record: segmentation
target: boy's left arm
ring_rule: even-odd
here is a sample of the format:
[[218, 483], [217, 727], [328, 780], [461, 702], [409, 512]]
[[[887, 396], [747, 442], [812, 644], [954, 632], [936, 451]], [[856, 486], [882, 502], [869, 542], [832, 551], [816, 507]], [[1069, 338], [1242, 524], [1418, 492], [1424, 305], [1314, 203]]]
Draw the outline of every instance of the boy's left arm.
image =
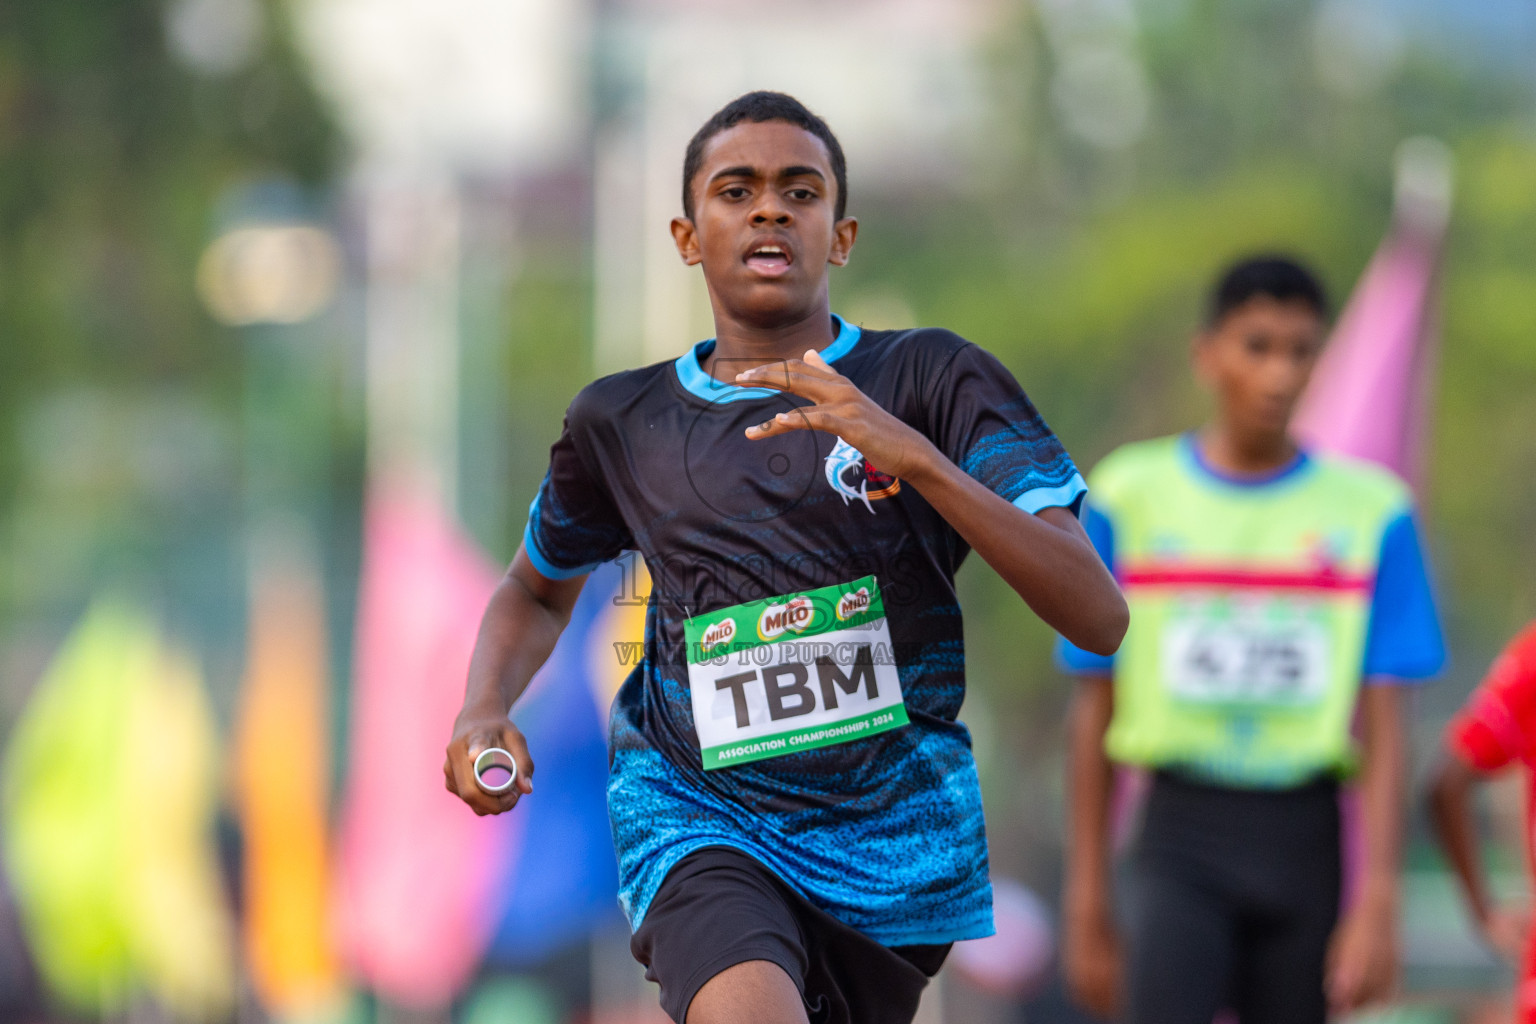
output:
[[1408, 761], [1405, 712], [1410, 687], [1439, 673], [1445, 662], [1444, 640], [1419, 532], [1410, 508], [1405, 508], [1383, 531], [1367, 634], [1359, 712], [1362, 765], [1357, 784], [1365, 859], [1363, 872], [1332, 940], [1326, 978], [1330, 1000], [1338, 1010], [1350, 1009], [1386, 996], [1397, 981], [1398, 966], [1398, 876]]
[[1407, 772], [1407, 750], [1402, 687], [1384, 681], [1373, 686], [1369, 680], [1362, 692], [1360, 706], [1362, 765], [1358, 781], [1365, 861], [1351, 905], [1344, 912], [1330, 944], [1326, 982], [1329, 1000], [1336, 1012], [1347, 1012], [1389, 996], [1396, 983], [1399, 966], [1398, 933], [1399, 886], [1398, 879], [1399, 856], [1404, 816], [1404, 782]]
[[1044, 622], [1082, 650], [1111, 655], [1118, 647], [1130, 620], [1124, 599], [1073, 512], [1064, 507], [1047, 507], [1031, 513], [1010, 502], [962, 469], [924, 434], [881, 407], [811, 350], [801, 359], [763, 367], [738, 375], [738, 383], [775, 387], [816, 402], [747, 429], [748, 438], [759, 439], [808, 428], [839, 436], [880, 468], [916, 488], [977, 554], [996, 570]]

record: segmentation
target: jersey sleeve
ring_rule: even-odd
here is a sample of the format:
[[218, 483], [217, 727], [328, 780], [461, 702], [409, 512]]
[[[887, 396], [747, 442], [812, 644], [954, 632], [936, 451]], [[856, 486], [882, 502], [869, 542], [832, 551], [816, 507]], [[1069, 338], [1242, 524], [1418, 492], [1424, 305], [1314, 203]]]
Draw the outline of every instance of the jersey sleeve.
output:
[[528, 557], [540, 574], [551, 579], [566, 579], [586, 574], [600, 564], [618, 557], [623, 551], [634, 546], [631, 535], [602, 479], [590, 471], [579, 450], [572, 422], [578, 423], [574, 407], [568, 414], [560, 436], [551, 449], [550, 466], [530, 509], [523, 544]]
[[1536, 623], [1532, 623], [1496, 660], [1486, 677], [1464, 706], [1447, 725], [1445, 739], [1448, 748], [1472, 767], [1485, 772], [1495, 771], [1518, 759], [1531, 762], [1536, 751]]
[[[1059, 635], [1056, 640], [1055, 655], [1058, 668], [1075, 675], [1112, 675], [1116, 656], [1095, 654], [1077, 647]], [[1083, 525], [1098, 554], [1110, 571], [1114, 573], [1114, 531], [1113, 522], [1108, 513], [1098, 507], [1091, 500], [1084, 504]]]
[[948, 360], [931, 387], [927, 403], [927, 434], [954, 464], [1011, 503], [1032, 514], [1051, 507], [1063, 507], [1078, 513], [1087, 488], [1073, 461], [1009, 371], [991, 354], [971, 343], [964, 343]]
[[1440, 621], [1418, 531], [1412, 513], [1404, 512], [1384, 530], [1368, 628], [1363, 674], [1367, 680], [1379, 683], [1418, 681], [1437, 675], [1445, 665], [1446, 653]]

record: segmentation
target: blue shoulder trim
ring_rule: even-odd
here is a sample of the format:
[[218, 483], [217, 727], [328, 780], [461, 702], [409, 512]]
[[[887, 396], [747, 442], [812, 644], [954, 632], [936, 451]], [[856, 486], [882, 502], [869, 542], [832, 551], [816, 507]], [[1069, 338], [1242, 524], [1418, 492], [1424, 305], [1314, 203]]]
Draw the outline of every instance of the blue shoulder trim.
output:
[[1030, 514], [1035, 514], [1046, 508], [1055, 507], [1069, 508], [1074, 515], [1081, 516], [1084, 499], [1087, 493], [1087, 486], [1080, 473], [1074, 472], [1073, 476], [1064, 484], [1052, 487], [1037, 487], [1026, 491], [1013, 500], [1012, 504]]
[[[714, 349], [716, 341], [711, 338], [697, 343], [675, 361], [674, 366], [679, 381], [686, 390], [708, 402], [727, 402], [770, 397], [780, 394], [777, 390], [765, 388], [747, 388], [720, 381], [703, 371], [700, 361]], [[834, 314], [833, 318], [838, 326], [838, 333], [832, 344], [821, 352], [822, 358], [831, 364], [852, 350], [861, 337], [861, 328]]]
[[538, 519], [539, 498], [536, 496], [529, 509], [529, 516], [523, 536], [523, 546], [526, 554], [536, 570], [547, 579], [558, 580], [570, 579], [588, 574], [602, 563], [596, 563], [572, 569], [563, 569], [550, 562], [540, 549], [535, 538], [533, 528]]

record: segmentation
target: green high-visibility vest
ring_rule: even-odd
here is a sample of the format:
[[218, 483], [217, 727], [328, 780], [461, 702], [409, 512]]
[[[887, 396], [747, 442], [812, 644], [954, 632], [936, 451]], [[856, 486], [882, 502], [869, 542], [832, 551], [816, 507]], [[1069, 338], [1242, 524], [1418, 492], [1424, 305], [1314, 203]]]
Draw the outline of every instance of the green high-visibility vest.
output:
[[1090, 502], [1113, 522], [1115, 569], [1132, 613], [1114, 668], [1115, 707], [1105, 746], [1111, 759], [1138, 765], [1171, 768], [1219, 783], [1251, 787], [1289, 787], [1327, 773], [1347, 774], [1355, 764], [1350, 725], [1361, 680], [1374, 585], [1386, 527], [1410, 509], [1410, 492], [1398, 478], [1373, 464], [1314, 453], [1266, 484], [1227, 481], [1197, 464], [1192, 438], [1174, 437], [1127, 445], [1108, 456], [1090, 477]]

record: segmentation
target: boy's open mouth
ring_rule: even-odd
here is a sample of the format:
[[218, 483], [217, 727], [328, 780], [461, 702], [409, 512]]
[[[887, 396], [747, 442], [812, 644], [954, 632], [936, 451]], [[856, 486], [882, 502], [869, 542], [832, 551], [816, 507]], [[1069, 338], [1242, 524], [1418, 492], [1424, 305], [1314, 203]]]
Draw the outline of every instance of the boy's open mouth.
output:
[[791, 251], [785, 246], [779, 243], [761, 243], [749, 250], [744, 259], [749, 266], [760, 273], [770, 276], [776, 276], [785, 272], [793, 261]]

